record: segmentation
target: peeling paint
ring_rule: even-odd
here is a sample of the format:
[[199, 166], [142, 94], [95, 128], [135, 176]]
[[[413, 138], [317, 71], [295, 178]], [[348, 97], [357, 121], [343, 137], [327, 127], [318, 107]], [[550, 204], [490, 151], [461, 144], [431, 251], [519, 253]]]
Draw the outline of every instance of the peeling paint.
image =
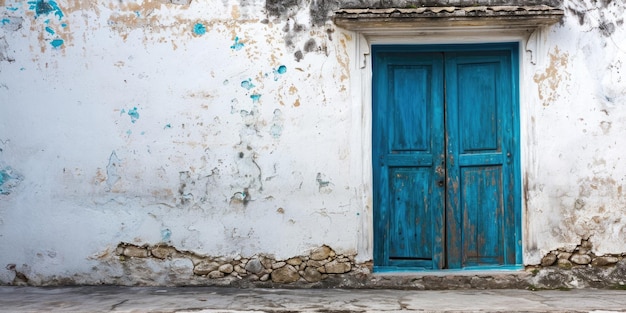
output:
[[538, 86], [539, 97], [543, 102], [543, 106], [548, 106], [556, 101], [560, 91], [560, 87], [563, 81], [569, 79], [570, 75], [567, 71], [568, 61], [568, 53], [562, 53], [557, 46], [552, 54], [550, 54], [550, 62], [543, 74], [535, 74], [534, 79]]
[[235, 36], [233, 45], [230, 46], [231, 49], [237, 51], [241, 50], [244, 46], [244, 43], [240, 42], [240, 41], [239, 37], [236, 37]]
[[9, 166], [0, 166], [0, 195], [7, 195], [11, 194], [16, 187], [20, 184], [20, 182], [24, 180], [24, 177], [19, 173]]
[[196, 35], [201, 36], [205, 34], [206, 34], [206, 28], [203, 24], [199, 23], [198, 23], [194, 25], [194, 29], [193, 30]]
[[35, 11], [35, 18], [36, 18], [42, 15], [47, 15], [53, 13], [60, 21], [64, 16], [64, 14], [55, 1], [38, 0], [34, 1], [28, 1], [29, 6], [29, 10]]

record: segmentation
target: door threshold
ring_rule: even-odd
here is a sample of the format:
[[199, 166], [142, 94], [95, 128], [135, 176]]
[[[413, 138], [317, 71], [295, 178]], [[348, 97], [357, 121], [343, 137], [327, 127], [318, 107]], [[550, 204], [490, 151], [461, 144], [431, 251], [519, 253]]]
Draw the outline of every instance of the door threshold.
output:
[[388, 276], [465, 276], [488, 275], [512, 275], [525, 274], [524, 267], [523, 265], [514, 265], [512, 266], [484, 266], [468, 267], [460, 269], [447, 269], [437, 270], [420, 268], [400, 267], [374, 267], [373, 275]]

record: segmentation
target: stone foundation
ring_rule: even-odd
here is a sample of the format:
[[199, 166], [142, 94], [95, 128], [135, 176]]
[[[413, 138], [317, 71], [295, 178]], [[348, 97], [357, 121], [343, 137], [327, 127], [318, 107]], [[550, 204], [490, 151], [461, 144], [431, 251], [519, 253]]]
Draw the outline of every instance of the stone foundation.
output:
[[[383, 288], [433, 290], [444, 289], [533, 289], [608, 288], [623, 288], [626, 284], [626, 258], [622, 255], [597, 256], [592, 253], [590, 243], [584, 239], [579, 246], [559, 249], [549, 252], [543, 259], [541, 265], [529, 266], [519, 271], [474, 271], [390, 273], [380, 274], [372, 272], [372, 262], [356, 264], [354, 256], [337, 254], [331, 247], [323, 246], [312, 250], [308, 254], [280, 260], [264, 255], [258, 255], [247, 258], [238, 257], [232, 258], [203, 256], [192, 252], [178, 250], [169, 245], [140, 246], [124, 243], [119, 244], [115, 253], [129, 275], [121, 284], [142, 285], [202, 285], [241, 287], [320, 288]], [[174, 275], [171, 269], [166, 278], [160, 280], [142, 279], [141, 275], [151, 275], [145, 268], [159, 266], [152, 262], [170, 262], [163, 267], [170, 267], [177, 261], [186, 260], [187, 266], [176, 270]], [[163, 273], [154, 275], [163, 277]]]

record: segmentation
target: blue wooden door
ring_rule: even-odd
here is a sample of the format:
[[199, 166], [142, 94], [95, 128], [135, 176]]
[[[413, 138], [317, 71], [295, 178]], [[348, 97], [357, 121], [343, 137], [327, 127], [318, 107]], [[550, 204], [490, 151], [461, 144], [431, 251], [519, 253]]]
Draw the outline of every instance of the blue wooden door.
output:
[[375, 221], [374, 260], [376, 268], [412, 268], [435, 269], [514, 265], [521, 263], [521, 252], [519, 220], [519, 193], [517, 115], [516, 44], [474, 46], [373, 46], [373, 152]]

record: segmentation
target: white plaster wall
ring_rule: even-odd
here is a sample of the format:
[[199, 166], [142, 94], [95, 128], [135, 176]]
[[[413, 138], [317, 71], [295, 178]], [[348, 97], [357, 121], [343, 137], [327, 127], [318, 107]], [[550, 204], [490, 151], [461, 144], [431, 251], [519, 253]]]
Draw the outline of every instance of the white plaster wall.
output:
[[[306, 253], [309, 249], [325, 244], [342, 253], [358, 253], [357, 261], [371, 260], [371, 176], [369, 156], [371, 111], [362, 105], [367, 102], [357, 54], [358, 36], [331, 25], [311, 26], [307, 9], [291, 11], [280, 17], [268, 15], [262, 1], [192, 1], [190, 5], [167, 4], [163, 1], [57, 1], [60, 13], [36, 14], [36, 1], [0, 0], [0, 172], [3, 176], [0, 198], [0, 265], [14, 264], [35, 283], [44, 283], [52, 277], [72, 277], [78, 284], [106, 281], [103, 273], [92, 270], [121, 242], [152, 244], [164, 241], [178, 248], [212, 256], [271, 254], [280, 259]], [[623, 190], [626, 166], [622, 159], [626, 137], [626, 91], [623, 87], [626, 33], [623, 26], [624, 6], [615, 1], [604, 9], [586, 0], [565, 1], [566, 15], [563, 23], [538, 31], [534, 61], [525, 53], [522, 63], [522, 136], [524, 191], [524, 264], [535, 264], [551, 249], [580, 243], [580, 239], [590, 237], [597, 255], [626, 252]], [[13, 271], [0, 270], [0, 284], [13, 280]], [[241, 85], [244, 80], [256, 85], [248, 90]], [[257, 103], [250, 96], [261, 95]]]
[[[260, 0], [242, 7], [237, 1], [193, 1], [188, 7], [152, 1], [57, 1], [60, 13], [36, 14], [35, 4], [23, 1], [0, 1], [0, 19], [6, 19], [0, 31], [0, 82], [0, 169], [5, 173], [4, 194], [0, 196], [0, 282], [9, 283], [13, 276], [4, 266], [13, 263], [36, 284], [54, 276], [74, 277], [77, 282], [96, 282], [99, 274], [89, 271], [119, 243], [154, 244], [163, 241], [183, 250], [214, 256], [269, 254], [279, 259], [304, 254], [310, 249], [327, 243], [340, 253], [356, 253], [361, 180], [350, 179], [357, 169], [351, 164], [351, 106], [348, 81], [352, 37], [332, 26], [311, 28], [305, 12], [286, 18], [268, 17]], [[295, 22], [303, 25], [304, 30], [294, 31], [284, 25]], [[206, 33], [193, 31], [198, 22], [206, 28]], [[53, 39], [63, 39], [63, 44], [55, 49]], [[299, 62], [293, 54], [299, 50], [304, 54]], [[249, 89], [242, 87], [244, 80], [256, 86]], [[256, 103], [251, 96], [261, 95]], [[286, 46], [286, 37], [294, 43]]]
[[546, 252], [561, 247], [575, 247], [583, 237], [592, 241], [594, 252], [598, 255], [623, 253], [626, 249], [626, 197], [624, 193], [626, 182], [626, 163], [624, 157], [626, 150], [626, 74], [624, 68], [626, 61], [626, 30], [623, 25], [626, 5], [618, 1], [607, 4], [603, 2], [573, 0], [564, 2], [566, 16], [562, 23], [538, 33], [537, 64], [529, 66], [531, 83], [521, 92], [532, 95], [528, 103], [522, 103], [525, 118], [523, 123], [525, 146], [523, 173], [526, 181], [526, 203], [525, 264], [536, 264]]

